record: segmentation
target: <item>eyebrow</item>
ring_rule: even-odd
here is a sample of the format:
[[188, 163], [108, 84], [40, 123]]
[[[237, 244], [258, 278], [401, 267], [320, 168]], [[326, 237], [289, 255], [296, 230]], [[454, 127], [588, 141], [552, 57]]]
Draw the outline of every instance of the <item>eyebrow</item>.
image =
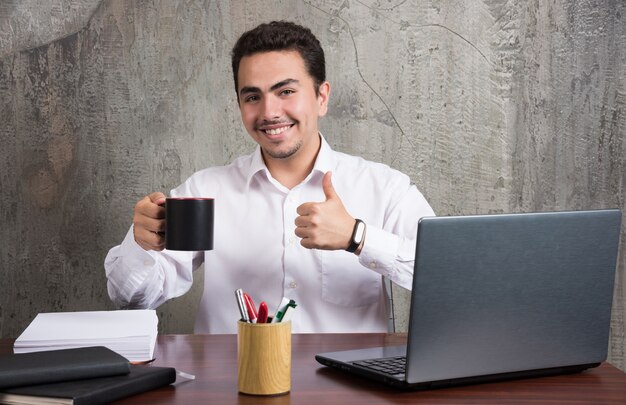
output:
[[[289, 84], [290, 84], [294, 83], [299, 84], [299, 80], [289, 78], [276, 83], [270, 87], [270, 91], [273, 91]], [[259, 93], [261, 92], [260, 88], [252, 86], [244, 86], [240, 91], [240, 95], [242, 95], [252, 93]]]

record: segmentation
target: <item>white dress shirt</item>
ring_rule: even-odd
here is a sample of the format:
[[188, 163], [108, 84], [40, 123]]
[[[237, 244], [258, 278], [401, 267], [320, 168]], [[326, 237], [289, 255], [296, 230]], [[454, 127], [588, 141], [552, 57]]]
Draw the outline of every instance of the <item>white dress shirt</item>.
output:
[[[382, 276], [387, 277], [404, 288], [411, 289], [418, 219], [435, 214], [424, 197], [410, 181], [409, 177], [385, 165], [334, 151], [322, 137], [322, 144], [312, 172], [303, 182], [290, 190], [273, 179], [263, 161], [259, 146], [251, 155], [240, 157], [227, 166], [209, 168], [196, 173], [180, 186], [170, 192], [172, 197], [215, 197], [214, 250], [203, 252], [161, 251], [144, 251], [134, 240], [132, 226], [121, 245], [111, 248], [105, 260], [109, 296], [118, 306], [138, 308], [156, 308], [167, 300], [187, 293], [193, 282], [193, 270], [205, 262], [204, 289], [196, 316], [195, 333], [236, 333], [236, 322], [240, 318], [234, 292], [238, 287], [250, 294], [257, 306], [265, 300], [272, 314], [283, 297], [295, 300], [297, 307], [292, 316], [292, 332], [297, 333], [386, 332], [389, 312]], [[332, 183], [348, 212], [366, 223], [365, 243], [359, 256], [345, 251], [329, 251], [303, 248], [294, 232], [297, 207], [303, 203], [325, 200], [321, 182], [326, 171], [333, 171]]]

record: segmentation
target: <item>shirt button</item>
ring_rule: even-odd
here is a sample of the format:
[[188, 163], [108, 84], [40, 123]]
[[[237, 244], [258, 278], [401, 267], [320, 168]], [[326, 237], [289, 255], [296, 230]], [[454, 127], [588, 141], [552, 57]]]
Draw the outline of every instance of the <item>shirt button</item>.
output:
[[293, 289], [297, 288], [297, 283], [295, 281], [291, 281], [289, 285], [289, 287]]
[[369, 263], [369, 268], [371, 269], [375, 269], [377, 266], [376, 262], [374, 261], [373, 261]]

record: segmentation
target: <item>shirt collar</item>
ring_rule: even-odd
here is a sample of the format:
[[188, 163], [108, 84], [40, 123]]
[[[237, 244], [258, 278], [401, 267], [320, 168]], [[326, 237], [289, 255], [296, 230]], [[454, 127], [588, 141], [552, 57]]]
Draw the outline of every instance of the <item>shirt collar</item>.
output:
[[[331, 170], [333, 166], [332, 161], [333, 161], [332, 156], [333, 151], [330, 146], [326, 141], [323, 135], [319, 132], [321, 143], [319, 151], [311, 174], [308, 176], [306, 181], [311, 178], [312, 174], [316, 172], [323, 174]], [[249, 189], [251, 183], [254, 177], [260, 173], [264, 173], [268, 179], [271, 175], [263, 159], [260, 147], [258, 144], [254, 152], [253, 152], [251, 161], [246, 178], [246, 189]]]
[[321, 144], [312, 172], [320, 172], [323, 174], [333, 169], [333, 161], [332, 157], [333, 151], [330, 146], [326, 141], [323, 135], [320, 133]]
[[262, 172], [268, 174], [268, 170], [264, 162], [261, 151], [260, 146], [257, 145], [255, 150], [252, 155], [252, 158], [250, 164], [249, 170], [246, 177], [246, 186], [248, 189], [252, 180], [257, 174]]

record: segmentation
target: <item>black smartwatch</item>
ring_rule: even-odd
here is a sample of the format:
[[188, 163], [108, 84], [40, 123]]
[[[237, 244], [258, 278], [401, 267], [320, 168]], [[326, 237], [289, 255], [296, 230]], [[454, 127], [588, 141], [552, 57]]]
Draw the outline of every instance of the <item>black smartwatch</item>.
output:
[[356, 251], [363, 241], [365, 236], [366, 225], [361, 219], [356, 219], [356, 222], [352, 234], [349, 245], [346, 249], [346, 251], [353, 253]]

